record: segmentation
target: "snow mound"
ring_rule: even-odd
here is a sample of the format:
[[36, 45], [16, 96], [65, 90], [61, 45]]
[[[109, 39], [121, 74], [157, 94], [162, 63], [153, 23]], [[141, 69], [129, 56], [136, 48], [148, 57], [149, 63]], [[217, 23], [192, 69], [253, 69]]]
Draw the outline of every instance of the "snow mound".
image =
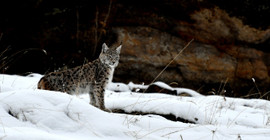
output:
[[[68, 94], [54, 92], [37, 90], [22, 90], [20, 91], [14, 91], [1, 93], [0, 98], [0, 109], [2, 130], [7, 138], [14, 139], [18, 138], [19, 139], [24, 135], [25, 139], [38, 138], [40, 133], [48, 135], [53, 139], [76, 139], [79, 134], [87, 136], [79, 139], [87, 139], [87, 137], [95, 137], [102, 139], [108, 137], [121, 139], [128, 136], [123, 132], [127, 131], [125, 127], [121, 125], [121, 118], [102, 111], [75, 97], [67, 95]], [[28, 131], [33, 129], [35, 133]], [[25, 134], [29, 133], [29, 135]]]
[[[73, 96], [60, 92], [40, 90], [36, 89], [37, 83], [42, 76], [37, 74], [33, 74], [28, 76], [4, 75], [0, 75], [0, 139], [11, 140], [71, 140], [78, 139], [82, 140], [97, 139], [106, 139], [110, 140], [127, 139], [153, 139], [157, 140], [194, 139], [220, 139], [224, 140], [237, 139], [249, 140], [258, 139], [268, 139], [270, 136], [270, 102], [265, 100], [231, 98], [219, 96], [203, 96], [196, 92], [188, 89], [180, 88], [172, 88], [180, 92], [187, 92], [194, 95], [193, 97], [177, 96], [154, 93], [150, 94], [133, 92], [134, 89], [148, 88], [144, 85], [138, 85], [131, 83], [127, 85], [122, 83], [114, 83], [109, 86], [105, 93], [105, 103], [106, 108], [113, 110], [117, 109], [129, 113], [139, 112], [147, 115], [138, 115], [111, 113], [105, 112], [89, 105], [89, 96], [85, 94], [78, 96]], [[177, 122], [166, 119], [166, 115], [172, 115], [189, 121], [190, 123]]]

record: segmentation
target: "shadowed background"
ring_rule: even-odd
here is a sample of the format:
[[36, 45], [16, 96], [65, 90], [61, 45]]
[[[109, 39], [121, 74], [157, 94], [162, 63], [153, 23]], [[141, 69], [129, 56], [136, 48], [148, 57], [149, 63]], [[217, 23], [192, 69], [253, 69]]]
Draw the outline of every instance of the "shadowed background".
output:
[[73, 67], [83, 64], [97, 58], [101, 49], [101, 45], [104, 41], [110, 46], [116, 47], [122, 42], [122, 50], [120, 63], [115, 72], [114, 81], [143, 83], [150, 83], [158, 74], [180, 51], [192, 38], [196, 39], [163, 73], [157, 80], [163, 81], [173, 86], [188, 87], [204, 94], [219, 94], [230, 96], [269, 98], [270, 82], [269, 72], [270, 66], [270, 38], [270, 20], [268, 20], [270, 12], [270, 3], [266, 0], [240, 0], [236, 1], [228, 0], [150, 0], [144, 1], [136, 0], [78, 0], [74, 1], [30, 0], [25, 1], [11, 0], [0, 3], [0, 66], [1, 73], [16, 74], [25, 74], [32, 72], [44, 74], [55, 70]]

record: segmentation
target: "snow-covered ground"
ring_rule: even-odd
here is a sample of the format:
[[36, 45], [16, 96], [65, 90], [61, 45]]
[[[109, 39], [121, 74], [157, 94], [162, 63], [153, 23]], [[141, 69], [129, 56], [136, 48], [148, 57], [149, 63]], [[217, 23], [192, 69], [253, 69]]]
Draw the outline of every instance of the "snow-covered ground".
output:
[[[104, 112], [90, 105], [89, 104], [89, 96], [85, 94], [78, 96], [73, 96], [63, 93], [51, 91], [39, 90], [35, 87], [42, 75], [33, 74], [25, 77], [12, 75], [0, 75], [0, 139], [7, 140], [89, 140], [100, 139], [113, 140], [126, 139], [183, 140], [249, 140], [270, 139], [270, 102], [265, 100], [231, 98], [219, 96], [204, 96], [192, 90], [181, 88], [173, 88], [179, 94], [183, 92], [190, 94], [193, 97], [181, 96], [177, 96], [154, 93], [141, 93], [131, 92], [138, 88], [148, 88], [144, 85], [115, 83], [111, 84], [106, 91], [105, 98], [106, 108], [113, 110], [121, 110], [128, 113], [135, 112], [139, 112], [146, 115], [133, 115]], [[161, 116], [171, 115], [194, 123], [185, 123], [178, 121], [171, 121]], [[172, 88], [160, 81], [158, 85], [168, 88]]]

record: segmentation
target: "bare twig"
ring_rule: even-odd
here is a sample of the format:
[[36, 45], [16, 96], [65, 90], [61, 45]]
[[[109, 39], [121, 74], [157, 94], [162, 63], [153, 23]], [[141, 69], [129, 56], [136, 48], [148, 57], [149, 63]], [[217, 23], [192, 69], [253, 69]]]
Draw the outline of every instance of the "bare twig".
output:
[[252, 80], [260, 96], [261, 99], [262, 95], [256, 83], [255, 78], [252, 78]]
[[249, 94], [244, 96], [240, 96], [240, 98], [247, 98], [252, 96], [259, 95], [259, 93], [252, 93], [254, 94]]
[[[190, 43], [194, 41], [194, 39], [191, 39], [184, 48], [180, 50], [180, 52], [174, 57], [175, 58], [171, 60], [164, 68], [155, 78], [149, 85], [150, 85], [156, 81], [156, 80], [166, 69], [180, 54], [190, 45]], [[134, 106], [135, 108], [135, 106], [138, 102], [142, 95], [141, 95], [133, 105], [132, 109]], [[142, 92], [145, 93], [147, 89], [146, 89]]]
[[98, 16], [99, 18], [99, 11], [97, 6], [96, 11], [95, 27], [95, 44], [93, 52], [94, 52], [95, 54], [98, 43], [100, 40], [103, 34], [103, 30], [106, 30], [104, 29], [107, 25], [107, 23], [111, 10], [112, 4], [112, 0], [110, 0], [108, 11], [104, 19], [105, 20], [101, 22], [101, 26], [102, 26], [100, 30], [100, 32], [98, 35], [99, 25], [98, 26], [99, 22], [97, 21], [99, 21]]
[[[0, 55], [0, 57], [4, 56], [5, 53], [10, 50], [10, 46], [9, 46], [5, 48], [6, 49], [2, 51]], [[2, 60], [0, 61], [2, 61], [6, 58], [4, 57], [0, 59]]]
[[186, 45], [174, 58], [174, 59], [171, 60], [163, 69], [154, 79], [149, 85], [150, 85], [156, 81], [159, 77], [168, 67], [183, 51], [187, 48], [190, 44], [191, 43], [195, 40], [193, 39], [191, 39]]
[[[104, 30], [104, 29], [107, 25], [107, 21], [109, 17], [111, 11], [112, 1], [113, 0], [110, 0], [108, 12], [107, 13], [102, 24], [102, 26], [103, 30]], [[98, 38], [98, 42], [100, 40], [103, 32], [104, 31], [101, 31]]]
[[226, 91], [225, 88], [226, 85], [229, 79], [230, 78], [226, 78], [225, 82], [223, 82], [223, 79], [218, 90], [218, 94], [224, 96], [225, 96]]
[[227, 127], [228, 128], [233, 124], [240, 115], [241, 114], [246, 110], [246, 108], [244, 109], [235, 116], [235, 117]]
[[25, 49], [17, 52], [8, 57], [7, 57], [3, 59], [7, 59], [7, 61], [3, 61], [3, 62], [0, 66], [0, 70], [4, 68], [10, 63], [15, 59], [13, 58], [17, 56], [20, 57], [25, 54], [29, 52], [30, 51], [41, 51], [45, 54], [47, 55], [47, 52], [45, 50], [37, 48], [27, 48], [29, 49]]
[[270, 93], [270, 91], [266, 92], [264, 95], [260, 96], [260, 99], [262, 99], [262, 98]]
[[105, 16], [103, 27], [105, 27], [110, 14], [112, 5], [112, 0], [110, 0], [108, 12], [106, 15], [106, 18]]

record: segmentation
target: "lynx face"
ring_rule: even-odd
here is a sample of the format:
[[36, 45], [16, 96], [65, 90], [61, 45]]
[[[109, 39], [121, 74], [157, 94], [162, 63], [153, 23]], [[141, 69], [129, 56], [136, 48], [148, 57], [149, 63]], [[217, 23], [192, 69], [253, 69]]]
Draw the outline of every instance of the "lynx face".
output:
[[121, 45], [115, 50], [111, 49], [109, 49], [105, 43], [102, 46], [102, 50], [100, 55], [99, 57], [102, 63], [108, 65], [113, 68], [114, 68], [118, 65], [120, 57]]

